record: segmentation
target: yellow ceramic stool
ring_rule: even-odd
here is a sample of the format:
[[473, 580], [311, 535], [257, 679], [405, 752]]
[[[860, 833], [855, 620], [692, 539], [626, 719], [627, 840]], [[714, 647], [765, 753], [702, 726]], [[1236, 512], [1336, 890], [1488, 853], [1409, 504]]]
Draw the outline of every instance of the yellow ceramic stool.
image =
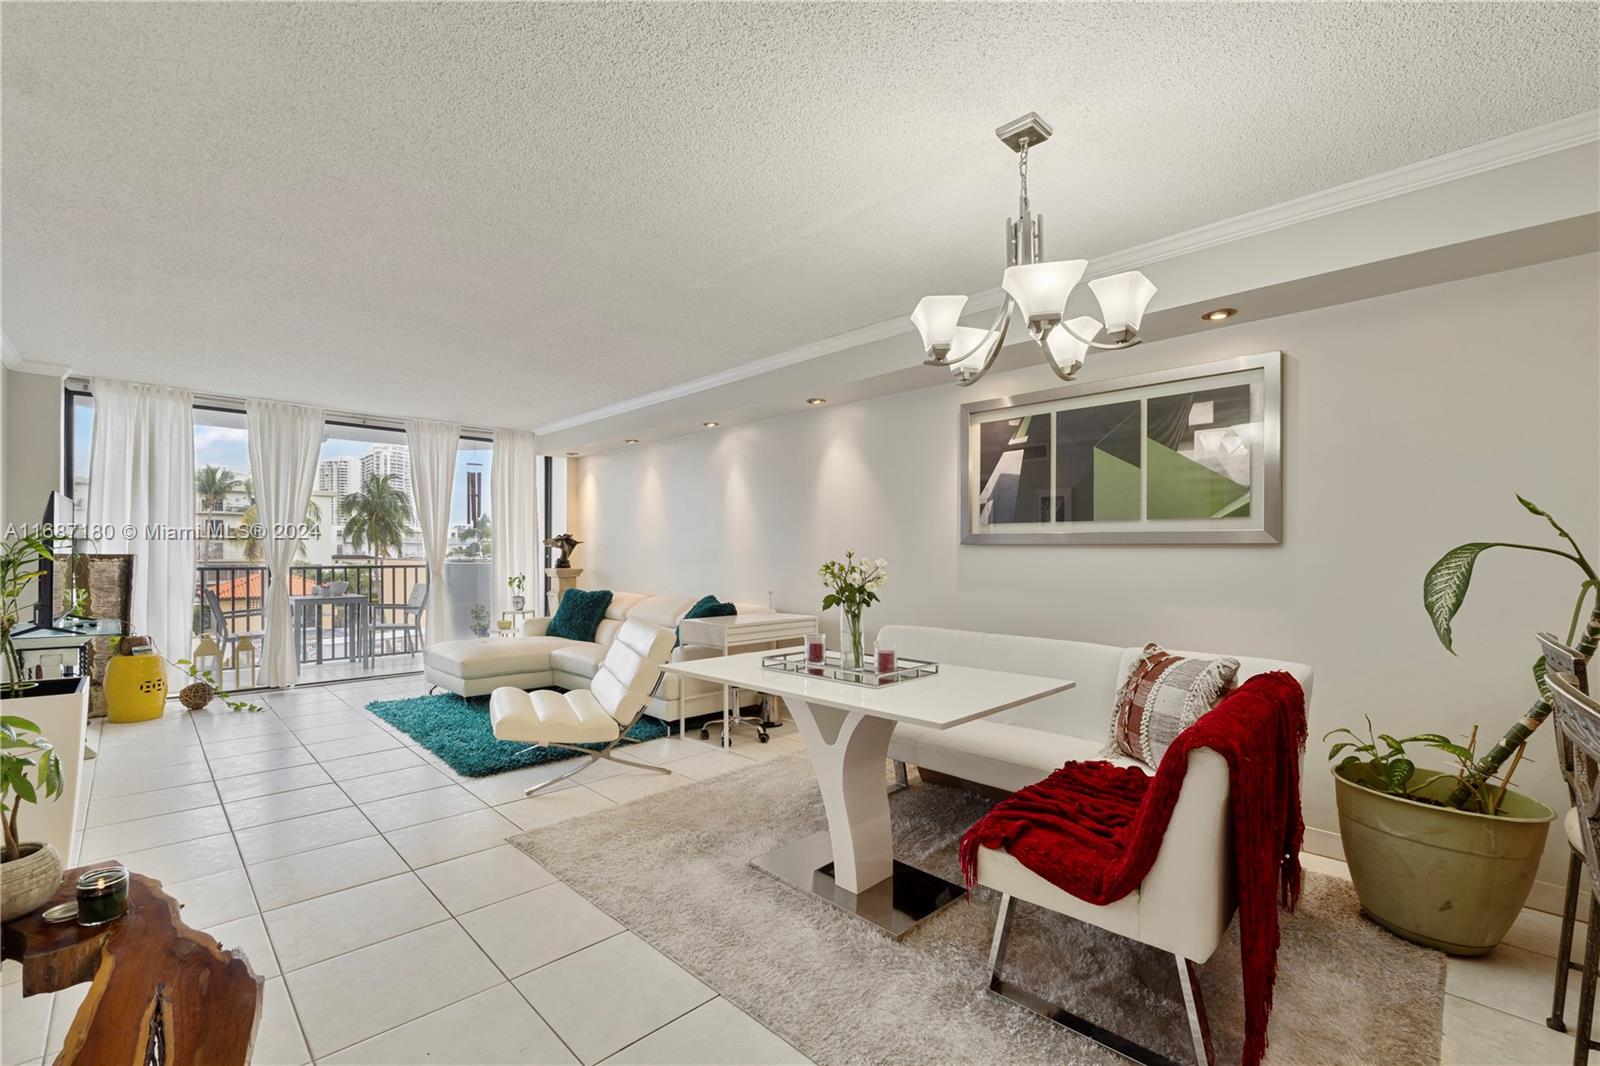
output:
[[162, 717], [167, 692], [166, 665], [161, 655], [113, 655], [109, 657], [103, 684], [108, 718], [113, 723], [137, 722]]

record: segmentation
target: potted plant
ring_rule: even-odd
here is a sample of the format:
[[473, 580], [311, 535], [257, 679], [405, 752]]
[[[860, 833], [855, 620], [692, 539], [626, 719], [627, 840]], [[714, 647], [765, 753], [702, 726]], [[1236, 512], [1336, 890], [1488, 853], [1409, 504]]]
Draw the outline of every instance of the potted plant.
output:
[[882, 560], [857, 562], [852, 551], [847, 550], [844, 561], [828, 561], [818, 569], [827, 593], [822, 602], [822, 610], [828, 610], [837, 606], [841, 613], [840, 633], [842, 665], [859, 670], [865, 665], [862, 625], [862, 612], [868, 606], [879, 601], [877, 591], [886, 581], [887, 562]]
[[525, 590], [526, 574], [518, 573], [508, 578], [508, 586], [512, 594], [511, 599], [512, 609], [519, 612], [525, 609], [526, 599], [524, 594]]
[[482, 604], [475, 604], [471, 609], [471, 629], [475, 637], [484, 638], [488, 636], [490, 616], [487, 607]]
[[[1343, 737], [1329, 751], [1345, 855], [1364, 911], [1378, 923], [1409, 940], [1457, 954], [1483, 954], [1500, 941], [1520, 911], [1533, 882], [1554, 811], [1508, 787], [1530, 737], [1552, 711], [1541, 657], [1530, 672], [1538, 694], [1532, 705], [1488, 752], [1477, 751], [1477, 730], [1463, 745], [1437, 732], [1401, 738], [1369, 731], [1365, 738], [1342, 728], [1324, 738]], [[1585, 654], [1593, 654], [1600, 641], [1600, 598], [1579, 635], [1578, 624], [1591, 589], [1600, 594], [1600, 578], [1577, 543], [1553, 517], [1519, 495], [1518, 500], [1527, 511], [1546, 520], [1568, 547], [1558, 547], [1498, 542], [1472, 542], [1450, 550], [1431, 567], [1424, 580], [1424, 603], [1441, 644], [1454, 654], [1451, 623], [1464, 601], [1478, 556], [1492, 548], [1507, 548], [1561, 557], [1578, 567], [1582, 577], [1566, 638]], [[1455, 764], [1452, 773], [1418, 768], [1407, 746], [1421, 746], [1443, 754]]]
[[63, 868], [59, 852], [49, 843], [22, 840], [18, 823], [22, 804], [59, 797], [64, 789], [62, 766], [50, 740], [41, 734], [37, 724], [19, 715], [0, 715], [0, 826], [3, 830], [3, 849], [0, 853], [0, 920], [8, 921], [37, 909], [49, 900], [61, 883]]

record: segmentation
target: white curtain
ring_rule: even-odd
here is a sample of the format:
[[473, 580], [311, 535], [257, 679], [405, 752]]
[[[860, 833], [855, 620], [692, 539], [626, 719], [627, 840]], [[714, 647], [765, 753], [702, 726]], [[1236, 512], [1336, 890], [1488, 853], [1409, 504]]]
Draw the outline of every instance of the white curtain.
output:
[[542, 499], [539, 481], [539, 459], [534, 433], [498, 429], [494, 434], [490, 496], [493, 539], [491, 570], [493, 617], [511, 608], [508, 579], [520, 573], [526, 577], [525, 593], [529, 606], [543, 612], [539, 545], [542, 540]]
[[451, 605], [445, 579], [445, 560], [448, 541], [451, 499], [460, 429], [458, 425], [410, 419], [406, 425], [414, 497], [428, 570], [429, 589], [425, 631], [426, 643], [435, 644], [452, 639]]
[[148, 635], [169, 659], [187, 658], [193, 650], [193, 611], [196, 600], [196, 546], [192, 533], [196, 519], [193, 413], [193, 396], [185, 390], [96, 379], [90, 383], [95, 405], [90, 464], [91, 491], [87, 519], [95, 551], [133, 556], [133, 583], [129, 617], [134, 632]]
[[292, 686], [299, 676], [289, 597], [291, 572], [300, 543], [299, 528], [305, 520], [313, 489], [324, 430], [323, 410], [284, 403], [253, 400], [246, 403], [250, 463], [259, 525], [263, 527], [262, 547], [269, 577], [265, 601], [265, 634], [258, 681], [265, 686]]

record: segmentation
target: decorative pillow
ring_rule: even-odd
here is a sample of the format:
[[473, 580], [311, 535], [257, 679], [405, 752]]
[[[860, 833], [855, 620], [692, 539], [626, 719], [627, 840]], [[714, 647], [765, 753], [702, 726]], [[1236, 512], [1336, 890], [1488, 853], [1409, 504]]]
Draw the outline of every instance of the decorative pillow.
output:
[[593, 642], [599, 625], [611, 603], [613, 593], [608, 590], [588, 590], [570, 589], [561, 596], [557, 611], [547, 627], [546, 635], [580, 641]]
[[1155, 768], [1175, 737], [1213, 707], [1232, 688], [1240, 664], [1235, 658], [1201, 659], [1177, 656], [1152, 643], [1146, 645], [1117, 693], [1109, 749]]
[[[730, 602], [720, 601], [713, 595], [708, 594], [700, 599], [685, 612], [680, 621], [694, 618], [736, 616], [736, 606]], [[681, 629], [680, 627], [675, 645], [681, 644]]]

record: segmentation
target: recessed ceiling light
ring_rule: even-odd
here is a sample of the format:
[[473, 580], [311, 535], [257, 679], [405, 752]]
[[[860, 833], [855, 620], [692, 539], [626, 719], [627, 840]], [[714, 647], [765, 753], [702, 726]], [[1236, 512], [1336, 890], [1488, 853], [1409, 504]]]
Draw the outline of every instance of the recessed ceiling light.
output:
[[564, 454], [569, 458], [578, 457], [579, 453], [575, 451], [568, 451]]
[[816, 406], [825, 404], [827, 402], [826, 398], [818, 397], [811, 397], [806, 400], [807, 405]]
[[705, 428], [716, 428], [721, 424], [716, 421], [707, 421], [702, 423]]
[[1226, 307], [1221, 307], [1205, 313], [1201, 316], [1203, 320], [1210, 322], [1217, 322], [1225, 320], [1239, 313], [1236, 308]]
[[626, 438], [624, 441], [625, 444], [630, 445], [635, 445], [640, 443], [639, 439], [633, 438]]

